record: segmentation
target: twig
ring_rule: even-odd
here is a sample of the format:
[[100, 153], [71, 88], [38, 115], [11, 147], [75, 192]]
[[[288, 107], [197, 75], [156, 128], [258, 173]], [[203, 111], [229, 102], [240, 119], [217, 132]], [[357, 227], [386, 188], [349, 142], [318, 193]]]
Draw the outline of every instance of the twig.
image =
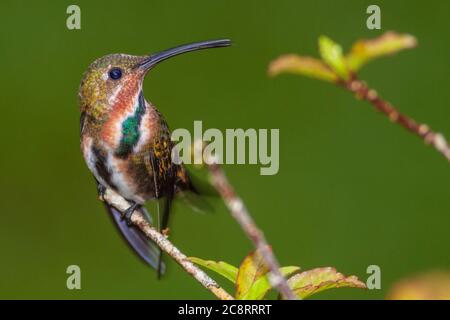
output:
[[[233, 297], [217, 284], [217, 282], [211, 278], [203, 271], [196, 266], [176, 247], [162, 234], [159, 232], [148, 223], [140, 211], [136, 210], [131, 217], [132, 223], [140, 229], [145, 234], [147, 238], [155, 242], [158, 246], [178, 263], [185, 271], [191, 275], [207, 289], [213, 293], [218, 298], [222, 300], [233, 300]], [[107, 189], [103, 196], [103, 200], [123, 213], [130, 205], [125, 199], [110, 189]]]
[[242, 200], [237, 195], [226, 177], [224, 172], [219, 165], [214, 157], [208, 157], [205, 161], [208, 165], [211, 176], [212, 182], [214, 186], [220, 194], [235, 220], [236, 220], [253, 243], [255, 247], [260, 253], [270, 271], [269, 281], [273, 287], [277, 289], [284, 298], [290, 300], [296, 300], [297, 298], [288, 285], [286, 280], [280, 272], [279, 270], [280, 266], [272, 252], [261, 230], [259, 230], [245, 206]]
[[392, 122], [397, 123], [423, 139], [426, 144], [430, 144], [450, 162], [450, 147], [445, 138], [441, 133], [437, 133], [433, 131], [425, 124], [421, 124], [401, 113], [393, 106], [388, 102], [379, 97], [376, 91], [368, 87], [367, 84], [353, 77], [353, 79], [345, 82], [341, 80], [340, 84], [353, 93], [359, 98], [364, 99], [372, 104], [375, 108], [377, 110], [385, 114]]

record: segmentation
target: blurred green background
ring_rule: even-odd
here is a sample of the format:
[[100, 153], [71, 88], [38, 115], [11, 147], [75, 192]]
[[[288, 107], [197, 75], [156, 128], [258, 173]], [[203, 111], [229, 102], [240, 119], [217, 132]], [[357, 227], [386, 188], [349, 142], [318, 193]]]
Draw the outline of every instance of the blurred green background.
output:
[[[387, 30], [410, 33], [418, 37], [419, 47], [369, 64], [361, 73], [361, 77], [402, 111], [450, 137], [448, 100], [450, 44], [448, 40], [450, 1], [432, 0], [425, 3], [406, 1], [377, 1], [382, 13], [382, 31], [371, 31], [366, 28], [366, 8], [373, 1], [129, 1], [75, 1], [81, 8], [81, 30], [66, 29], [66, 7], [74, 1], [2, 1], [0, 5], [0, 36], [2, 135], [0, 225], [0, 298], [192, 298], [214, 297], [167, 258], [169, 273], [160, 281], [124, 244], [97, 199], [95, 186], [79, 151], [79, 118], [77, 92], [82, 73], [95, 58], [110, 53], [146, 54], [187, 42], [228, 36], [236, 44], [230, 48], [184, 55], [163, 64], [151, 72], [145, 82], [145, 97], [157, 106], [173, 128], [192, 128], [194, 120], [203, 120], [205, 128], [280, 128], [280, 172], [274, 176], [259, 176], [259, 166], [226, 165], [228, 175], [269, 240], [282, 265], [300, 265], [304, 270], [320, 266], [334, 266], [344, 274], [355, 274], [365, 281], [367, 265], [380, 265], [382, 273], [382, 290], [341, 289], [319, 294], [317, 298], [338, 298], [381, 299], [396, 280], [418, 272], [450, 266], [449, 164], [441, 155], [418, 139], [374, 112], [367, 103], [355, 100], [351, 94], [329, 84], [297, 76], [267, 77], [266, 68], [269, 62], [282, 53], [317, 55], [317, 37], [324, 33], [348, 48], [356, 39], [376, 36]], [[178, 203], [173, 216], [171, 240], [188, 255], [227, 261], [236, 265], [253, 248], [218, 199], [216, 214], [200, 215]], [[80, 265], [82, 273], [82, 291], [69, 291], [66, 287], [66, 267], [72, 264]]]

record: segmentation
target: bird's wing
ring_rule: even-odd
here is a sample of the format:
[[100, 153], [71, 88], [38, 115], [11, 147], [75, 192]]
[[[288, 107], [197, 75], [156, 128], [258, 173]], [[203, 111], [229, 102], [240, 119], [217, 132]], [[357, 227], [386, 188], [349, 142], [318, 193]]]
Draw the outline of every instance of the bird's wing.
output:
[[212, 212], [213, 208], [205, 199], [204, 195], [214, 195], [210, 187], [206, 187], [198, 188], [202, 184], [193, 183], [191, 177], [182, 163], [174, 163], [172, 160], [172, 152], [174, 144], [170, 136], [170, 132], [165, 121], [161, 118], [159, 134], [154, 140], [148, 153], [144, 159], [149, 175], [154, 177], [156, 198], [163, 196], [166, 198], [160, 227], [163, 231], [166, 227], [167, 229], [171, 205], [175, 195], [180, 196], [180, 198], [194, 210], [198, 212]]
[[[162, 197], [165, 197], [164, 201], [161, 220], [160, 218], [159, 230], [163, 230], [167, 229], [169, 222], [169, 217], [175, 190], [175, 172], [176, 168], [171, 159], [171, 154], [172, 142], [168, 134], [168, 130], [164, 130], [160, 136], [154, 140], [151, 148], [144, 158], [145, 165], [149, 174], [153, 179], [155, 194], [157, 200]], [[158, 272], [158, 276], [160, 276], [162, 269], [162, 253], [160, 251]]]

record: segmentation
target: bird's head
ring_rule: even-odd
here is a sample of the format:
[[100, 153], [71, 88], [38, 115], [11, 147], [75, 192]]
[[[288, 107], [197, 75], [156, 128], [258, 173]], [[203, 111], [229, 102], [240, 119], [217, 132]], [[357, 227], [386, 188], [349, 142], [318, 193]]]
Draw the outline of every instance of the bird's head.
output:
[[210, 48], [222, 47], [232, 45], [229, 39], [199, 42], [183, 45], [146, 56], [136, 56], [124, 54], [112, 54], [101, 57], [93, 62], [85, 73], [82, 80], [79, 91], [80, 107], [82, 112], [87, 112], [92, 116], [98, 118], [112, 109], [118, 104], [123, 104], [124, 100], [136, 98], [142, 89], [142, 82], [147, 72], [160, 62], [177, 55], [192, 51]]

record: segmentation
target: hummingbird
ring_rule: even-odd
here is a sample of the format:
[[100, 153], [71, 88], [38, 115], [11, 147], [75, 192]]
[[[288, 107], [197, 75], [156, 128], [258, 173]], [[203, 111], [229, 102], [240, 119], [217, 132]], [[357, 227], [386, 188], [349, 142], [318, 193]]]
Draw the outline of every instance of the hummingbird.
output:
[[97, 189], [101, 197], [107, 187], [115, 191], [130, 202], [130, 206], [123, 214], [105, 202], [106, 208], [121, 233], [130, 246], [145, 262], [158, 271], [158, 276], [164, 272], [164, 265], [161, 261], [161, 251], [154, 243], [146, 239], [142, 233], [131, 224], [131, 216], [137, 208], [143, 212], [148, 222], [152, 223], [151, 217], [143, 206], [147, 201], [164, 199], [163, 213], [159, 228], [164, 231], [167, 227], [172, 202], [177, 194], [199, 194], [183, 165], [172, 159], [173, 144], [168, 124], [163, 116], [153, 104], [145, 99], [143, 91], [143, 82], [146, 75], [159, 63], [172, 57], [188, 52], [211, 48], [225, 47], [231, 45], [231, 40], [221, 39], [191, 43], [179, 46], [153, 54], [141, 56], [125, 54], [110, 54], [97, 59], [88, 68], [84, 74], [79, 88], [80, 124], [80, 144], [83, 157], [97, 184]]

